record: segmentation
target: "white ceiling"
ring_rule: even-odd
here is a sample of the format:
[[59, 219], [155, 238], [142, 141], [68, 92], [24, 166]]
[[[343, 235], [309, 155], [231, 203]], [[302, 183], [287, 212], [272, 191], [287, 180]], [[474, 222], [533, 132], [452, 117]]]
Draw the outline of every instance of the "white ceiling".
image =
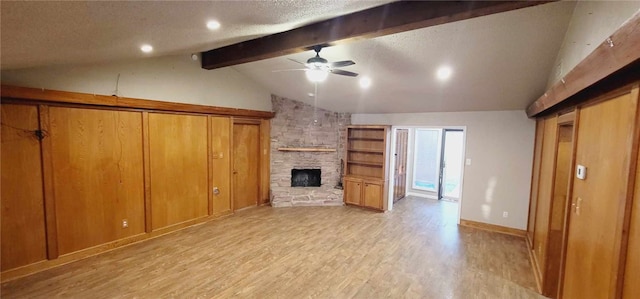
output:
[[[343, 69], [370, 76], [374, 84], [367, 90], [360, 89], [357, 78], [330, 75], [328, 80], [318, 85], [317, 99], [308, 96], [314, 89], [301, 72], [271, 72], [275, 70], [299, 67], [286, 58], [304, 61], [313, 55], [312, 51], [233, 66], [236, 70], [257, 82], [274, 94], [315, 104], [322, 108], [342, 112], [377, 113], [447, 111], [470, 111], [523, 109], [543, 92], [553, 64], [563, 39], [575, 2], [557, 2], [509, 12], [326, 48], [322, 50], [321, 56], [331, 61], [351, 59], [357, 64]], [[139, 2], [1, 2], [1, 69], [10, 69], [54, 65], [106, 62], [146, 57], [138, 49], [141, 44], [150, 42], [154, 47], [153, 56], [193, 53], [286, 30], [325, 19], [379, 5], [387, 1], [295, 0], [285, 1]], [[438, 82], [435, 78], [435, 70], [442, 64], [450, 65], [455, 70], [449, 82]], [[217, 18], [222, 24], [222, 29], [213, 32], [206, 29], [205, 24], [209, 18]]]

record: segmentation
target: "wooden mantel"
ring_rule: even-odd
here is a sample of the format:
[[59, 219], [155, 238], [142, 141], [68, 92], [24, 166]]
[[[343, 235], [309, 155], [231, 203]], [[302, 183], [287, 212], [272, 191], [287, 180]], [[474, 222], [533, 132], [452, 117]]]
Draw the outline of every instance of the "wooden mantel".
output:
[[284, 148], [279, 148], [276, 150], [280, 151], [299, 152], [336, 152], [336, 148], [325, 148], [305, 147], [286, 147]]

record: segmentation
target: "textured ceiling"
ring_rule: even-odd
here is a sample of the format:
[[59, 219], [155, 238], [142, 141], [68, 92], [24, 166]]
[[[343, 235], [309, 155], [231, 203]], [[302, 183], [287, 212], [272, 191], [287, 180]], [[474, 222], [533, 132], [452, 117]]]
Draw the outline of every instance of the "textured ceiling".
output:
[[[1, 14], [1, 69], [11, 69], [62, 64], [77, 64], [132, 59], [150, 56], [139, 52], [139, 47], [146, 42], [154, 46], [154, 51], [151, 56], [159, 56], [198, 52], [266, 35], [288, 30], [322, 20], [380, 5], [391, 1], [370, 0], [366, 1], [319, 0], [270, 0], [266, 1], [54, 1], [4, 1], [0, 2]], [[206, 21], [216, 19], [223, 25], [217, 32], [206, 29]]]
[[[317, 99], [307, 95], [315, 90], [301, 72], [271, 72], [275, 70], [294, 68], [299, 66], [286, 58], [304, 61], [314, 54], [307, 52], [239, 65], [233, 67], [274, 94], [311, 103], [333, 111], [369, 113], [502, 110], [523, 109], [543, 92], [574, 7], [574, 2], [557, 2], [368, 40], [364, 40], [323, 49], [321, 55], [331, 61], [353, 59], [357, 64], [343, 69], [370, 76], [374, 84], [367, 90], [359, 89], [358, 79], [332, 75], [317, 87]], [[193, 53], [290, 29], [321, 20], [376, 6], [390, 1], [297, 0], [293, 1], [279, 1], [143, 2], [139, 1], [109, 2], [1, 2], [1, 69], [10, 69], [55, 65], [67, 65], [135, 59], [150, 56], [139, 51], [140, 44], [149, 43], [154, 46], [153, 56]], [[435, 71], [442, 64], [451, 65], [454, 73], [448, 82], [435, 81]], [[219, 19], [223, 27], [215, 32], [207, 30], [204, 23], [211, 18]]]

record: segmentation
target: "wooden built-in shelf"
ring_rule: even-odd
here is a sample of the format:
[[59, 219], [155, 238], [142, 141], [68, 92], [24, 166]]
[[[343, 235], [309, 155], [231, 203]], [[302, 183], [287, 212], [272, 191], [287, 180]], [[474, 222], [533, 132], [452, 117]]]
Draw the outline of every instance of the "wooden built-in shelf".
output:
[[380, 150], [366, 149], [348, 149], [348, 151], [353, 152], [369, 153], [380, 154], [384, 154], [384, 150]]
[[382, 138], [368, 138], [352, 137], [347, 138], [350, 140], [354, 140], [369, 141], [384, 141], [384, 139]]
[[334, 148], [313, 148], [301, 147], [299, 148], [279, 148], [276, 150], [281, 151], [300, 152], [336, 152], [336, 149]]
[[351, 160], [347, 162], [351, 164], [355, 164], [367, 166], [382, 167], [383, 165], [383, 163], [381, 162], [374, 162], [356, 161]]

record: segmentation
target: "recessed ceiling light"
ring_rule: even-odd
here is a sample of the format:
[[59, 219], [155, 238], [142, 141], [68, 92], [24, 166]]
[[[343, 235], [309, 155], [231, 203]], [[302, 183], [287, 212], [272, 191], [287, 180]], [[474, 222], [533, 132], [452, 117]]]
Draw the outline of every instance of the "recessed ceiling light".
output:
[[452, 74], [452, 70], [451, 67], [447, 66], [442, 66], [437, 70], [436, 74], [437, 78], [441, 81], [445, 81], [449, 79], [450, 78]]
[[145, 53], [149, 53], [153, 51], [153, 47], [151, 45], [145, 44], [140, 47], [141, 51]]
[[213, 30], [219, 29], [221, 26], [221, 25], [218, 21], [214, 20], [209, 20], [206, 25], [208, 29]]
[[363, 77], [359, 80], [359, 84], [361, 88], [366, 89], [370, 87], [372, 82], [371, 83], [371, 79], [368, 77]]
[[314, 93], [311, 93], [311, 92], [307, 94], [309, 97], [313, 97], [314, 95]]

